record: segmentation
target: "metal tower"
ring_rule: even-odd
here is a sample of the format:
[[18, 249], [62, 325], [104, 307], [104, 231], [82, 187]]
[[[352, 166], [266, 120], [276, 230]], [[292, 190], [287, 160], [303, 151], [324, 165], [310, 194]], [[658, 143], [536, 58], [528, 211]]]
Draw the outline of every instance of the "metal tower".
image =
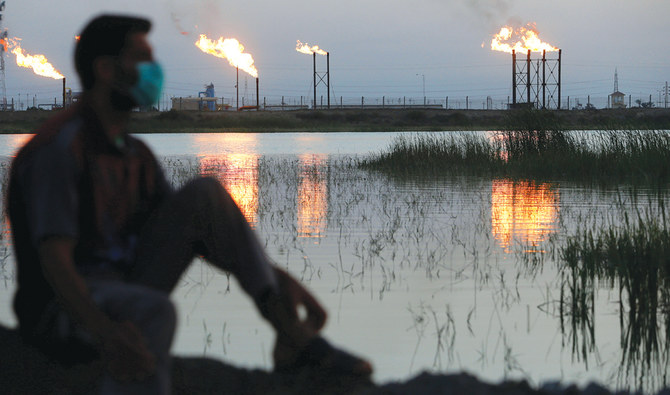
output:
[[618, 72], [617, 68], [615, 68], [614, 83], [614, 91], [612, 92], [618, 92]]
[[[324, 74], [323, 72], [319, 73], [317, 72], [316, 63], [316, 57], [317, 53], [313, 51], [313, 76], [314, 102], [313, 109], [317, 109], [317, 86], [322, 83], [326, 85], [327, 91], [327, 108], [330, 109], [330, 80], [329, 57], [329, 52], [326, 52], [326, 56], [327, 62], [326, 71]], [[321, 107], [323, 107], [323, 103], [321, 103]]]
[[0, 111], [6, 111], [7, 109], [6, 87], [5, 80], [5, 55], [7, 44], [7, 37], [8, 35], [7, 30], [2, 27], [3, 12], [5, 7], [5, 2], [4, 0], [0, 2]]
[[537, 59], [531, 59], [531, 52], [529, 49], [525, 57], [517, 57], [516, 51], [512, 50], [512, 81], [513, 85], [512, 92], [512, 107], [517, 107], [521, 106], [526, 107], [546, 109], [561, 109], [561, 58], [562, 50], [558, 49], [558, 57], [554, 59], [548, 59], [546, 56], [546, 51], [542, 51], [542, 57]]

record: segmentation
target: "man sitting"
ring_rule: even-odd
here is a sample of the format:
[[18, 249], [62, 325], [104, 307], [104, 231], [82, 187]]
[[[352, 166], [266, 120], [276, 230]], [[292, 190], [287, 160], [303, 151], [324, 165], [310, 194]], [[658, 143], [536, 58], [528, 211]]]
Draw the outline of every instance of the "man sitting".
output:
[[[163, 75], [147, 40], [151, 22], [141, 18], [105, 15], [93, 19], [82, 32], [75, 51], [75, 63], [84, 92], [78, 104], [48, 120], [19, 152], [12, 165], [7, 201], [17, 262], [18, 284], [14, 305], [23, 339], [57, 358], [79, 360], [100, 355], [108, 368], [100, 388], [106, 393], [170, 393], [170, 349], [175, 328], [175, 310], [168, 296], [195, 255], [204, 257], [217, 268], [233, 273], [276, 332], [275, 369], [287, 371], [309, 364], [360, 375], [370, 375], [371, 364], [334, 348], [318, 335], [326, 320], [326, 311], [300, 283], [271, 263], [239, 209], [224, 188], [214, 179], [200, 178], [173, 192], [152, 152], [139, 140], [128, 134], [127, 127], [132, 108], [153, 105], [160, 96]], [[302, 320], [296, 312], [301, 305], [307, 313]]]

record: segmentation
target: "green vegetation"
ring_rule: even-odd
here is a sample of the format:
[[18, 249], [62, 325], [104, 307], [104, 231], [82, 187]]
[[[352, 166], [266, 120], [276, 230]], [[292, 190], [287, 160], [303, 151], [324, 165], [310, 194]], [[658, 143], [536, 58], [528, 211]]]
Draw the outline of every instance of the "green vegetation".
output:
[[[569, 238], [560, 250], [563, 285], [561, 290], [560, 313], [562, 331], [571, 341], [573, 354], [586, 360], [587, 353], [595, 351], [595, 325], [594, 302], [597, 287], [618, 290], [619, 318], [621, 329], [620, 341], [622, 352], [621, 368], [618, 379], [623, 383], [635, 384], [641, 387], [667, 384], [667, 367], [670, 360], [670, 228], [666, 217], [664, 200], [659, 198], [657, 204], [643, 212], [639, 212], [634, 220], [625, 215], [623, 223], [603, 229], [581, 229], [576, 236]], [[654, 379], [660, 379], [662, 383], [653, 383]]]
[[655, 183], [670, 183], [670, 135], [667, 131], [651, 130], [627, 130], [622, 127], [601, 131], [571, 132], [566, 130], [563, 122], [551, 113], [529, 111], [509, 113], [504, 130], [485, 135], [472, 133], [443, 133], [426, 136], [402, 136], [394, 141], [389, 150], [363, 160], [359, 163], [363, 168], [382, 171], [397, 175], [427, 174], [431, 175], [454, 174], [486, 175], [549, 180], [566, 180], [598, 183], [625, 181]]

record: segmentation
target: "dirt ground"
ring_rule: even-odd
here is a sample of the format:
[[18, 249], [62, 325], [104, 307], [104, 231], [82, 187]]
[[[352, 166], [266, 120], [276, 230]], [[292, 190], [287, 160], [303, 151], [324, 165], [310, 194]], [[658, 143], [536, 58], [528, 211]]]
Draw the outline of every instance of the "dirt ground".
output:
[[[173, 394], [277, 394], [288, 395], [319, 394], [390, 395], [413, 394], [525, 395], [535, 394], [562, 395], [582, 394], [587, 395], [601, 395], [612, 394], [607, 389], [593, 384], [583, 388], [553, 384], [547, 384], [539, 388], [532, 388], [525, 382], [486, 383], [467, 373], [453, 374], [436, 374], [422, 373], [409, 380], [379, 384], [375, 384], [366, 379], [335, 375], [330, 372], [313, 369], [289, 375], [263, 371], [243, 369], [213, 359], [176, 357], [173, 362]], [[96, 383], [102, 373], [102, 365], [99, 361], [91, 364], [66, 367], [56, 364], [34, 349], [23, 344], [16, 330], [0, 326], [0, 348], [3, 352], [0, 365], [0, 391], [4, 394], [83, 394], [95, 392]], [[670, 395], [670, 389], [666, 389], [657, 395]]]

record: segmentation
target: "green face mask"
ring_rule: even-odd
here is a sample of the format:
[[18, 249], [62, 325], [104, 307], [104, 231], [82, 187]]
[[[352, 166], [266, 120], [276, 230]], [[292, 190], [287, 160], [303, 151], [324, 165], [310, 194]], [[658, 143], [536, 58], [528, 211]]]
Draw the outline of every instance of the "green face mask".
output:
[[130, 92], [133, 98], [138, 106], [149, 106], [157, 103], [160, 98], [164, 77], [161, 66], [155, 61], [139, 62], [137, 65], [138, 78], [136, 83], [131, 87]]

